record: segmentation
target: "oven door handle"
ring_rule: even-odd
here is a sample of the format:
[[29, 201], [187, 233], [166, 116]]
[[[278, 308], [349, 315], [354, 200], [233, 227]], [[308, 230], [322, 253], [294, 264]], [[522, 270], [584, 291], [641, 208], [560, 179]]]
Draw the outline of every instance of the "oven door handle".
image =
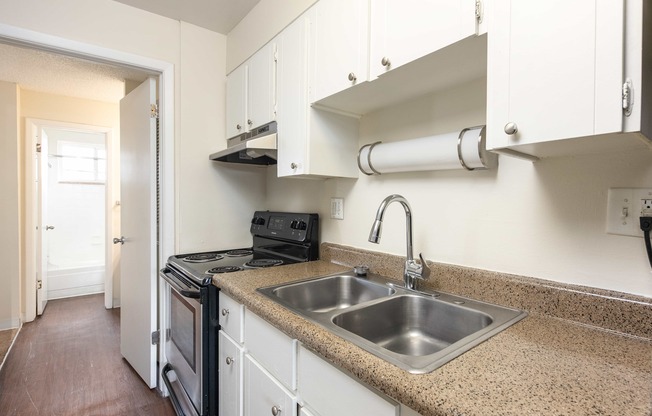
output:
[[192, 298], [199, 299], [200, 297], [200, 290], [194, 290], [181, 287], [177, 282], [177, 280], [174, 275], [161, 269], [161, 275], [168, 284], [176, 291], [183, 296], [188, 298]]

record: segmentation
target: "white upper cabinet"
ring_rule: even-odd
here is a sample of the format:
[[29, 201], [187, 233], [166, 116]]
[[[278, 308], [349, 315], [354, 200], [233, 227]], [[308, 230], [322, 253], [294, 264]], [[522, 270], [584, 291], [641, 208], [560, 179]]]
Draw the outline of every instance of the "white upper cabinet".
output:
[[278, 58], [277, 66], [278, 150], [277, 173], [279, 177], [291, 176], [316, 178], [323, 177], [340, 177], [357, 178], [358, 170], [356, 162], [358, 129], [357, 119], [311, 108], [309, 104], [310, 81], [308, 60], [309, 56], [309, 36], [311, 23], [314, 19], [314, 9], [310, 9], [285, 29], [277, 38]]
[[226, 87], [227, 106], [226, 111], [226, 136], [229, 138], [275, 120], [276, 89], [275, 58], [275, 46], [274, 42], [269, 42], [248, 60], [228, 75]]
[[311, 26], [311, 39], [313, 55], [311, 61], [313, 72], [311, 93], [312, 91], [311, 103], [368, 80], [368, 36], [369, 4], [368, 0], [320, 0], [314, 7], [314, 21]]
[[489, 32], [488, 63], [487, 148], [496, 149], [508, 148], [531, 155], [545, 156], [535, 144], [619, 132], [623, 129], [622, 99], [624, 44], [624, 0], [550, 0], [537, 2], [525, 1], [495, 0]]
[[248, 108], [247, 119], [247, 128], [249, 129], [258, 127], [275, 119], [276, 90], [275, 57], [275, 43], [269, 42], [248, 60], [248, 76], [247, 99]]
[[371, 80], [391, 70], [441, 49], [458, 41], [476, 34], [477, 22], [475, 11], [475, 0], [371, 0], [370, 72]]
[[227, 76], [226, 89], [226, 137], [230, 138], [246, 131], [246, 121], [247, 91], [246, 87], [247, 83], [247, 64], [242, 64]]

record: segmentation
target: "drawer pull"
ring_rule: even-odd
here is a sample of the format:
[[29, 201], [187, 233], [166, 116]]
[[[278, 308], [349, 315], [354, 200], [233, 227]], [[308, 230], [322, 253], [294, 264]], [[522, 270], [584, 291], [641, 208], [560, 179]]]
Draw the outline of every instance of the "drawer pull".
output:
[[225, 359], [227, 365], [229, 365], [233, 364], [235, 360], [231, 357], [226, 357], [226, 361]]
[[272, 406], [271, 411], [271, 412], [273, 416], [277, 416], [281, 414], [281, 410], [280, 406]]
[[229, 313], [229, 309], [223, 308], [221, 312], [222, 316], [226, 317]]

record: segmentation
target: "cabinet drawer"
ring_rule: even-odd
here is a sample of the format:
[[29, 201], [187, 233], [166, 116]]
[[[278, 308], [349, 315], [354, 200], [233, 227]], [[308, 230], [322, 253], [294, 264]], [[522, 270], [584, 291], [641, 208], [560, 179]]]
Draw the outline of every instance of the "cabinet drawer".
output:
[[272, 415], [274, 407], [281, 412], [277, 414], [284, 416], [297, 416], [297, 405], [296, 398], [281, 385], [272, 375], [268, 373], [254, 360], [247, 354], [245, 357], [245, 416], [255, 416]]
[[301, 397], [311, 408], [316, 410], [322, 416], [354, 416], [363, 415], [386, 416], [396, 416], [400, 414], [400, 407], [398, 403], [388, 397], [382, 396], [344, 373], [305, 348], [301, 346], [298, 353], [298, 389], [301, 393]]
[[296, 390], [296, 351], [297, 341], [290, 338], [253, 313], [247, 310], [246, 312], [245, 339], [245, 344], [249, 353], [284, 385], [291, 390]]
[[218, 357], [219, 367], [219, 414], [222, 416], [242, 416], [243, 400], [242, 394], [243, 388], [243, 376], [242, 378], [244, 353], [242, 348], [222, 331], [219, 331], [219, 353]]
[[220, 291], [219, 294], [219, 323], [222, 330], [237, 342], [241, 344], [243, 342], [244, 306], [231, 298]]

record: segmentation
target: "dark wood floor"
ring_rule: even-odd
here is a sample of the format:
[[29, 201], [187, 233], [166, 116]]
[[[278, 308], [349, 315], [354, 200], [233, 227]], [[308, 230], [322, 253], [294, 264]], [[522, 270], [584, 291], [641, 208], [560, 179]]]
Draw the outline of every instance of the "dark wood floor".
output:
[[50, 301], [43, 316], [32, 322], [24, 325], [0, 373], [0, 416], [59, 416], [78, 415], [103, 416], [126, 415], [175, 415], [168, 398], [160, 398], [154, 390], [150, 390], [121, 356], [119, 349], [119, 309], [106, 310], [103, 304], [103, 294]]

